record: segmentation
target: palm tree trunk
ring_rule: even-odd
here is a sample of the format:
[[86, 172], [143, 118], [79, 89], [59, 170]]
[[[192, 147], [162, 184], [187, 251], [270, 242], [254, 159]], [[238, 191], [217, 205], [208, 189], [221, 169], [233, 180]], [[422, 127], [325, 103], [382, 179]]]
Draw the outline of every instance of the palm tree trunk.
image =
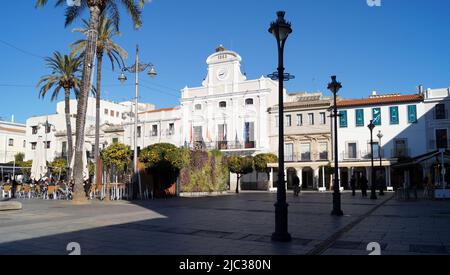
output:
[[[97, 55], [97, 72], [96, 95], [96, 114], [95, 137], [95, 144], [94, 159], [95, 167], [99, 166], [99, 149], [100, 143], [99, 144], [100, 127], [100, 111], [101, 89], [101, 81], [102, 59], [102, 53], [98, 52]], [[101, 173], [98, 173], [98, 169], [95, 169], [95, 183], [98, 187], [101, 180]]]
[[[73, 153], [73, 143], [72, 132], [70, 114], [70, 88], [65, 88], [65, 112], [66, 124], [67, 144], [67, 155], [69, 166], [72, 159]], [[70, 174], [70, 166], [69, 168], [69, 176]]]
[[76, 133], [75, 155], [74, 168], [74, 180], [75, 184], [74, 189], [74, 195], [73, 199], [74, 203], [82, 202], [86, 202], [87, 199], [83, 190], [83, 153], [85, 153], [83, 149], [85, 132], [86, 115], [88, 100], [88, 96], [91, 89], [91, 78], [93, 70], [93, 62], [96, 51], [96, 45], [98, 37], [97, 29], [99, 24], [99, 18], [101, 13], [100, 6], [89, 6], [90, 12], [90, 29], [87, 35], [87, 46], [85, 52], [84, 62], [83, 66], [82, 85], [78, 101], [77, 108]]

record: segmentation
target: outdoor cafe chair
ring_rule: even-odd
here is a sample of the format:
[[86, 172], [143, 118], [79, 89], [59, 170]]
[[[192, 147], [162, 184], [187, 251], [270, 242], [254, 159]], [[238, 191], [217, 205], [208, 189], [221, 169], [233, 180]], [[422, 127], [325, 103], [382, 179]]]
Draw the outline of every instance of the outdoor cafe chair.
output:
[[4, 198], [8, 197], [6, 198], [11, 198], [11, 186], [9, 185], [3, 185], [2, 188], [2, 197]]
[[31, 199], [32, 195], [31, 189], [30, 185], [27, 184], [23, 186], [21, 195], [25, 197], [26, 198]]
[[52, 195], [52, 199], [56, 200], [57, 198], [57, 193], [56, 186], [48, 186], [46, 194], [46, 199], [50, 199], [50, 195]]

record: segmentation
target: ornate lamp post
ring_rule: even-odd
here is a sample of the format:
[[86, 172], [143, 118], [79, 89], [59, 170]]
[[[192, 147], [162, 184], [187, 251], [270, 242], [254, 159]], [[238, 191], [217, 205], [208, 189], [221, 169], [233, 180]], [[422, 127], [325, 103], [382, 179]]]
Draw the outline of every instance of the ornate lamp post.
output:
[[272, 241], [287, 242], [291, 241], [291, 236], [288, 232], [288, 205], [286, 202], [286, 193], [284, 177], [284, 121], [283, 114], [284, 110], [283, 97], [283, 81], [294, 78], [288, 74], [285, 75], [284, 70], [284, 49], [285, 43], [290, 33], [292, 33], [291, 24], [284, 19], [285, 11], [278, 11], [277, 14], [278, 17], [276, 21], [272, 22], [268, 31], [273, 34], [277, 42], [278, 56], [278, 72], [269, 75], [270, 79], [279, 80], [279, 151], [278, 166], [279, 170], [278, 174], [277, 195], [277, 201], [275, 204], [275, 231], [272, 235]]
[[328, 88], [333, 94], [334, 101], [333, 112], [332, 116], [334, 120], [334, 163], [335, 161], [334, 167], [333, 200], [333, 209], [331, 214], [337, 216], [343, 216], [343, 212], [341, 208], [341, 196], [339, 186], [339, 177], [338, 154], [338, 124], [337, 119], [339, 115], [337, 108], [337, 93], [342, 87], [341, 83], [336, 81], [336, 76], [331, 76], [332, 82], [328, 84]]
[[[381, 176], [383, 168], [382, 163], [382, 154], [381, 149], [382, 151], [381, 144], [381, 140], [383, 136], [381, 132], [381, 130], [379, 130], [377, 136], [379, 140], [378, 145], [378, 150], [380, 165], [380, 176]], [[383, 196], [384, 194], [384, 186], [380, 186], [380, 190], [379, 195]], [[384, 179], [385, 181], [386, 179], [386, 175]]]
[[150, 68], [148, 75], [153, 79], [157, 74], [154, 68], [154, 65], [150, 63], [146, 64], [139, 63], [139, 47], [137, 44], [136, 49], [136, 59], [135, 64], [130, 67], [126, 67], [122, 68], [122, 71], [118, 79], [122, 84], [128, 79], [125, 75], [125, 72], [135, 73], [135, 107], [134, 132], [133, 136], [134, 140], [134, 161], [133, 159], [134, 174], [137, 178], [139, 185], [139, 194], [141, 200], [142, 198], [142, 190], [140, 178], [138, 174], [137, 160], [138, 160], [137, 140], [138, 124], [138, 97], [139, 77], [139, 73], [144, 71], [148, 68]]
[[370, 131], [370, 135], [371, 137], [370, 141], [371, 151], [371, 194], [370, 199], [374, 200], [377, 199], [375, 185], [375, 181], [374, 164], [373, 145], [373, 130], [375, 127], [374, 123], [373, 125], [373, 120], [370, 120], [368, 127]]

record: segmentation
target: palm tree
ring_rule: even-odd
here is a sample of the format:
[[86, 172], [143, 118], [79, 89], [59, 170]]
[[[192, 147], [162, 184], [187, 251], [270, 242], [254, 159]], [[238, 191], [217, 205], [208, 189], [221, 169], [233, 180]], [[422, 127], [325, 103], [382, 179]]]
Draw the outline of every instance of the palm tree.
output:
[[[115, 63], [117, 63], [119, 67], [124, 66], [123, 59], [127, 57], [126, 51], [112, 40], [113, 37], [121, 34], [116, 29], [112, 20], [103, 15], [100, 18], [98, 29], [98, 37], [96, 49], [97, 65], [96, 99], [96, 115], [95, 138], [95, 149], [94, 156], [95, 160], [94, 163], [98, 166], [99, 150], [99, 142], [100, 120], [100, 111], [101, 89], [102, 63], [104, 54], [106, 54], [110, 61], [114, 72]], [[71, 44], [72, 49], [72, 53], [81, 53], [83, 54], [87, 46], [88, 41], [85, 39], [81, 39]], [[75, 32], [88, 33], [89, 29], [89, 22], [83, 20], [84, 27], [82, 28], [72, 30]]]
[[[119, 23], [120, 19], [118, 2], [122, 4], [131, 17], [135, 28], [139, 28], [142, 24], [141, 17], [141, 12], [143, 7], [149, 1], [145, 0], [81, 0], [79, 5], [74, 5], [66, 8], [66, 16], [65, 25], [68, 26], [77, 18], [81, 15], [84, 10], [88, 9], [90, 13], [89, 26], [89, 30], [87, 36], [87, 43], [84, 58], [82, 78], [82, 86], [80, 90], [80, 94], [77, 107], [76, 134], [75, 156], [74, 175], [75, 182], [74, 191], [74, 202], [81, 202], [86, 200], [83, 190], [83, 174], [82, 159], [87, 105], [88, 95], [91, 85], [91, 79], [93, 68], [93, 62], [96, 50], [97, 38], [98, 38], [97, 31], [101, 14], [105, 12], [109, 12], [109, 17], [112, 19], [117, 30], [119, 29]], [[49, 0], [36, 0], [36, 7], [41, 7], [47, 4]], [[55, 6], [65, 6], [66, 0], [55, 0]]]
[[80, 76], [82, 60], [81, 56], [77, 56], [73, 53], [69, 55], [62, 55], [59, 51], [55, 51], [52, 57], [47, 57], [46, 59], [47, 67], [52, 70], [52, 74], [43, 76], [38, 83], [37, 87], [41, 86], [39, 93], [39, 97], [43, 99], [49, 90], [53, 90], [51, 97], [52, 101], [56, 100], [62, 88], [64, 90], [66, 126], [68, 157], [69, 161], [72, 157], [73, 151], [72, 130], [70, 116], [70, 102], [71, 90], [73, 89], [77, 97], [81, 84]]

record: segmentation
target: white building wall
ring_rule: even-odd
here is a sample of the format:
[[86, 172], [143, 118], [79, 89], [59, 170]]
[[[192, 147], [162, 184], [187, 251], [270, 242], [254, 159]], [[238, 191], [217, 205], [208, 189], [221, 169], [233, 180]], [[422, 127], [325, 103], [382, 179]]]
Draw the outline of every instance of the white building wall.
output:
[[[347, 110], [347, 122], [348, 126], [345, 128], [338, 127], [338, 144], [339, 160], [349, 160], [344, 156], [349, 142], [357, 142], [357, 158], [360, 159], [370, 153], [370, 132], [367, 126], [372, 118], [372, 108], [381, 108], [381, 125], [374, 128], [373, 133], [373, 138], [374, 142], [378, 141], [377, 135], [380, 130], [383, 136], [381, 142], [382, 150], [385, 158], [393, 158], [395, 139], [407, 139], [407, 145], [409, 149], [409, 156], [414, 157], [426, 153], [426, 137], [424, 133], [426, 128], [425, 113], [425, 105], [421, 102], [406, 103], [383, 105], [375, 105], [358, 107], [344, 108], [339, 108], [339, 111]], [[408, 123], [407, 112], [407, 105], [417, 105], [417, 123]], [[391, 125], [390, 120], [389, 107], [398, 105], [399, 111], [399, 125]], [[364, 126], [358, 127], [356, 125], [355, 109], [364, 109]]]
[[[193, 142], [193, 127], [202, 126], [202, 135], [204, 142], [214, 145], [219, 140], [218, 133], [218, 125], [227, 124], [226, 138], [229, 144], [236, 143], [244, 144], [244, 127], [246, 122], [254, 122], [254, 135], [255, 147], [252, 151], [269, 151], [269, 139], [267, 133], [269, 126], [267, 108], [278, 103], [278, 83], [264, 77], [254, 80], [247, 80], [245, 75], [240, 70], [241, 57], [235, 52], [222, 49], [209, 56], [207, 60], [208, 74], [200, 87], [182, 89], [181, 108], [183, 130], [181, 140], [183, 144]], [[226, 108], [219, 108], [219, 102], [226, 102]], [[246, 99], [252, 99], [254, 104], [246, 105]], [[201, 110], [195, 110], [196, 104], [201, 104]]]
[[[25, 153], [24, 141], [26, 141], [25, 124], [23, 124], [8, 122], [0, 121], [0, 163], [7, 163], [14, 160], [14, 156], [19, 153]], [[10, 144], [10, 140], [12, 140], [12, 144]]]
[[[37, 116], [29, 118], [26, 123], [26, 137], [27, 143], [25, 157], [28, 160], [34, 158], [35, 150], [32, 149], [33, 144], [41, 137], [43, 141], [50, 141], [50, 148], [47, 148], [46, 153], [47, 160], [51, 161], [56, 157], [61, 156], [63, 143], [66, 139], [66, 130], [65, 105], [64, 101], [59, 101], [56, 106], [56, 114]], [[121, 125], [132, 122], [134, 118], [133, 102], [127, 102], [117, 103], [110, 101], [102, 100], [100, 104], [100, 125], [108, 124], [115, 125]], [[94, 138], [93, 134], [95, 127], [95, 117], [96, 113], [95, 98], [89, 96], [86, 117], [85, 133], [86, 132], [85, 142], [86, 150], [91, 151], [94, 143]], [[75, 139], [77, 104], [76, 100], [71, 100], [70, 105], [71, 121], [73, 140], [73, 147], [75, 144]], [[115, 132], [110, 134], [110, 136], [101, 138], [101, 144], [111, 144], [114, 137], [120, 142], [126, 142], [123, 134]], [[154, 104], [139, 104], [139, 110], [143, 111], [154, 110]], [[47, 121], [52, 126], [50, 132], [46, 134], [44, 125]], [[37, 126], [38, 130], [36, 134], [32, 133], [33, 126]]]
[[[450, 106], [450, 88], [442, 88], [440, 89], [429, 89], [424, 93], [425, 97], [424, 102], [424, 107], [426, 115], [426, 123], [427, 127], [426, 131], [427, 147], [428, 151], [434, 151], [438, 149], [436, 145], [436, 129], [447, 129], [447, 144], [450, 144], [450, 140], [449, 136], [450, 130], [450, 118], [449, 114]], [[444, 118], [436, 118], [436, 105], [443, 104], [444, 106]]]

